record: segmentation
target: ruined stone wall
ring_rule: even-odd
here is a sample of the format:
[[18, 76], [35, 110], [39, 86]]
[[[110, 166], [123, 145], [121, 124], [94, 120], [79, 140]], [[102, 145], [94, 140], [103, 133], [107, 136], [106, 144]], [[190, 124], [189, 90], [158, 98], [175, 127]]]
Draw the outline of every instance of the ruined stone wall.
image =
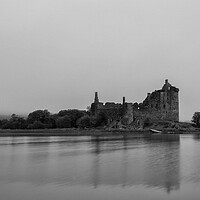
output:
[[171, 92], [170, 96], [171, 100], [170, 98], [171, 102], [170, 107], [170, 112], [171, 110], [169, 117], [170, 118], [175, 121], [179, 121], [179, 100], [178, 91], [180, 91], [176, 88], [172, 88], [170, 92]]
[[92, 115], [94, 115], [98, 114], [100, 108], [101, 110], [104, 106], [103, 107], [103, 103], [99, 102], [95, 102], [91, 104], [91, 108], [90, 111]]
[[133, 110], [133, 104], [131, 103], [125, 103], [124, 106], [123, 113], [122, 124], [127, 125], [131, 124], [132, 123], [134, 119]]
[[121, 120], [121, 119], [123, 115], [123, 109], [122, 107], [120, 108], [109, 108], [105, 109], [107, 108], [99, 109], [99, 112], [105, 113], [109, 120], [110, 118], [111, 122], [113, 120]]
[[98, 101], [98, 97], [96, 92], [95, 95], [95, 101], [91, 105], [91, 112], [94, 116], [100, 112], [104, 112], [107, 115], [109, 119], [114, 120], [120, 120], [125, 125], [135, 124], [133, 126], [142, 126], [147, 119], [153, 122], [158, 121], [179, 121], [179, 100], [178, 95], [179, 89], [173, 86], [169, 83], [167, 78], [161, 90], [156, 90], [152, 93], [148, 93], [147, 96], [143, 102], [139, 104], [134, 102], [134, 104], [125, 102], [125, 97], [123, 97], [123, 104], [118, 103], [108, 102], [104, 104]]
[[111, 120], [120, 120], [122, 117], [124, 112], [123, 105], [121, 104], [117, 104], [108, 102], [104, 105], [103, 103], [92, 103], [91, 106], [91, 114], [94, 115], [98, 115], [100, 112], [106, 114], [107, 117]]
[[179, 121], [179, 100], [178, 95], [179, 89], [170, 85], [168, 82], [168, 80], [166, 80], [164, 85], [162, 89], [160, 90], [156, 90], [150, 94], [149, 92], [147, 96], [143, 103], [139, 104], [138, 108], [134, 109], [134, 115], [140, 116], [140, 118], [144, 118], [144, 117], [148, 118], [152, 121], [164, 120], [169, 121]]
[[172, 88], [171, 86], [170, 90], [166, 91], [162, 91], [161, 94], [161, 107], [160, 111], [162, 115], [162, 120], [177, 121], [179, 121], [179, 108], [178, 89], [176, 88]]

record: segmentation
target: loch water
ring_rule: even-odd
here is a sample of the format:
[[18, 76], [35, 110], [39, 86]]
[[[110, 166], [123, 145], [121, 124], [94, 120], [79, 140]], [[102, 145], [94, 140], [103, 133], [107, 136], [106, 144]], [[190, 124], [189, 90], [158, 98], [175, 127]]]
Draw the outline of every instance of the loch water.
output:
[[113, 137], [106, 140], [87, 136], [79, 137], [0, 137], [0, 200], [68, 200], [123, 200], [178, 200], [199, 200], [200, 196], [200, 138], [198, 134], [194, 135], [185, 134], [181, 136], [180, 141], [155, 141], [142, 138], [136, 138], [120, 140], [115, 140]]

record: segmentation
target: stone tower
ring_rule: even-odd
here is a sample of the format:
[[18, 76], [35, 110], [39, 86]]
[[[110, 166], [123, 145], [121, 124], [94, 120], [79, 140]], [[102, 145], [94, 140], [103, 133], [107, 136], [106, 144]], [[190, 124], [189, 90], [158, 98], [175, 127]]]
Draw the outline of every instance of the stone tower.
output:
[[168, 79], [166, 79], [164, 84], [162, 88], [151, 93], [147, 93], [145, 100], [141, 103], [138, 104], [137, 102], [133, 103], [127, 103], [124, 96], [122, 103], [106, 102], [105, 104], [99, 101], [98, 94], [96, 91], [94, 101], [91, 105], [91, 115], [96, 115], [102, 111], [109, 119], [115, 120], [119, 120], [124, 119], [126, 125], [140, 122], [141, 126], [147, 119], [153, 122], [160, 121], [179, 121], [179, 89], [171, 85], [168, 81]]
[[178, 95], [179, 89], [171, 85], [168, 81], [168, 79], [166, 79], [162, 89], [158, 90], [156, 90], [152, 93], [148, 93], [146, 98], [143, 102], [139, 104], [139, 109], [135, 108], [134, 109], [134, 116], [135, 114], [138, 119], [140, 117], [144, 119], [147, 118], [153, 121], [179, 121], [179, 99]]
[[99, 92], [95, 92], [95, 96], [94, 101], [91, 105], [91, 114], [94, 115], [98, 114], [100, 108], [101, 109], [103, 107], [103, 103], [99, 102], [98, 93]]
[[98, 105], [99, 101], [98, 96], [98, 92], [95, 92], [95, 96], [94, 103], [97, 103]]
[[179, 89], [171, 85], [168, 81], [168, 79], [166, 79], [164, 84], [160, 93], [160, 109], [162, 114], [162, 118], [167, 120], [174, 121], [179, 121], [179, 97], [178, 95]]

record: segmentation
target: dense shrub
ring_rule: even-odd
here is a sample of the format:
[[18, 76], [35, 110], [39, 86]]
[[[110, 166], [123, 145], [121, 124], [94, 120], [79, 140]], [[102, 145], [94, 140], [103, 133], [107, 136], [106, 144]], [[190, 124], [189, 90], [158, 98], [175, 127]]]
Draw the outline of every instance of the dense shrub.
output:
[[28, 129], [42, 129], [46, 128], [46, 125], [39, 121], [34, 121], [33, 123], [28, 125]]
[[23, 129], [27, 128], [27, 124], [25, 119], [14, 114], [12, 114], [10, 119], [9, 120], [5, 119], [6, 120], [1, 120], [1, 121], [0, 125], [2, 129]]
[[50, 120], [50, 112], [47, 110], [38, 110], [31, 112], [28, 116], [27, 121], [29, 124], [34, 123], [36, 121], [43, 123], [44, 123], [48, 124]]
[[194, 122], [197, 127], [200, 127], [200, 112], [195, 112], [193, 115], [193, 116], [191, 121]]
[[82, 111], [74, 109], [70, 110], [63, 110], [59, 111], [58, 116], [58, 117], [62, 117], [66, 115], [70, 117], [71, 121], [71, 126], [73, 127], [77, 127], [77, 120], [83, 116], [86, 115], [86, 111]]
[[27, 120], [28, 128], [38, 129], [47, 128], [56, 128], [56, 125], [55, 120], [52, 116], [48, 110], [37, 110], [32, 112], [28, 115]]
[[90, 117], [86, 115], [82, 117], [77, 120], [77, 127], [84, 128], [90, 128], [91, 126]]
[[0, 128], [3, 129], [26, 129], [26, 128], [30, 129], [34, 129], [55, 128], [64, 128], [77, 127], [77, 120], [86, 115], [87, 115], [87, 111], [74, 110], [76, 109], [72, 110], [61, 110], [59, 113], [55, 114], [51, 114], [48, 110], [36, 110], [32, 112], [28, 115], [27, 119], [25, 119], [14, 114], [13, 114], [9, 120], [5, 119], [0, 120]]
[[144, 123], [143, 128], [151, 126], [152, 124], [149, 118], [146, 118], [144, 121]]
[[108, 119], [107, 115], [103, 112], [101, 112], [97, 115], [96, 120], [95, 127], [102, 126], [103, 126], [107, 125]]
[[56, 127], [59, 128], [71, 128], [71, 118], [67, 115], [66, 115], [62, 117], [58, 117], [56, 121]]
[[0, 120], [0, 128], [5, 129], [9, 128], [9, 120], [5, 119], [1, 119], [3, 120]]

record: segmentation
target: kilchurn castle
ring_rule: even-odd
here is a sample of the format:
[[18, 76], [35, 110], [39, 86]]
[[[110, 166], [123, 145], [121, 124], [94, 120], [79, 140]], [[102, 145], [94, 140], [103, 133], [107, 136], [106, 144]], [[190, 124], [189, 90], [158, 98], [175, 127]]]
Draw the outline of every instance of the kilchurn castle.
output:
[[121, 103], [106, 102], [105, 104], [99, 101], [98, 94], [99, 93], [95, 92], [95, 97], [94, 101], [91, 105], [91, 115], [97, 115], [102, 112], [107, 116], [110, 123], [113, 121], [117, 121], [125, 125], [131, 125], [136, 127], [142, 126], [147, 120], [152, 122], [163, 121], [174, 121], [179, 122], [179, 89], [173, 86], [169, 83], [167, 78], [161, 90], [156, 90], [152, 93], [148, 93], [146, 99], [141, 103], [130, 103], [126, 102], [125, 97], [123, 97], [123, 102]]

